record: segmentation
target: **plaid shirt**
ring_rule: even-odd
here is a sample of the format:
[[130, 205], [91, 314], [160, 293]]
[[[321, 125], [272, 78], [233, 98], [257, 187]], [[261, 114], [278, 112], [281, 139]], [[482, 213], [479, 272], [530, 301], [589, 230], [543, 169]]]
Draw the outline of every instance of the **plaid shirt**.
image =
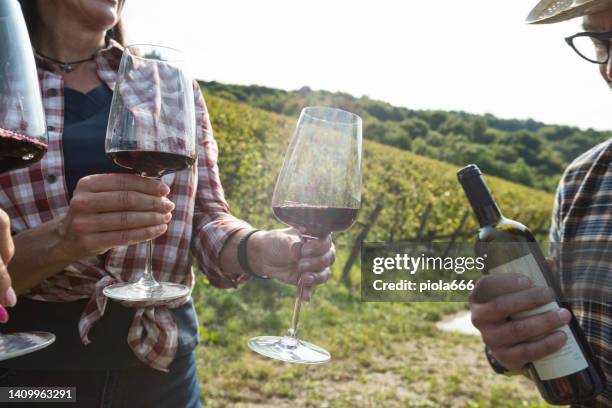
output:
[[598, 359], [607, 378], [607, 390], [587, 405], [591, 407], [612, 407], [612, 304], [610, 300], [612, 273], [610, 269], [610, 261], [612, 241], [612, 138], [585, 153], [575, 160], [564, 173], [557, 191], [551, 229], [551, 242], [564, 244], [562, 253], [566, 251], [566, 244], [569, 243], [573, 253], [580, 256], [561, 257], [561, 285], [597, 359]]
[[[219, 178], [217, 163], [218, 150], [213, 136], [206, 106], [197, 84], [193, 83], [196, 108], [198, 162], [190, 169], [167, 175], [163, 179], [172, 189], [168, 197], [176, 206], [166, 234], [154, 240], [153, 255], [153, 269], [156, 280], [183, 283], [192, 288], [194, 284], [193, 256], [213, 286], [224, 288], [235, 287], [248, 278], [244, 274], [229, 276], [219, 268], [219, 256], [225, 242], [234, 232], [251, 226], [230, 214]], [[11, 216], [13, 235], [67, 214], [69, 206], [68, 192], [66, 188], [62, 150], [64, 83], [62, 74], [47, 61], [38, 60], [38, 72], [48, 128], [49, 144], [47, 153], [41, 161], [25, 169], [16, 170], [0, 175], [0, 206]], [[83, 344], [89, 344], [88, 332], [103, 315], [108, 299], [101, 293], [104, 287], [117, 282], [135, 281], [140, 277], [145, 265], [146, 246], [142, 244], [114, 248], [103, 255], [81, 259], [30, 290], [25, 296], [38, 300], [54, 302], [68, 302], [80, 299], [89, 299], [78, 323], [78, 328]], [[168, 309], [176, 307], [188, 301], [188, 297], [161, 306], [149, 305], [138, 307], [127, 336], [128, 344], [139, 359], [155, 369], [166, 371], [173, 360], [177, 349], [178, 334], [173, 315]], [[100, 51], [95, 58], [98, 76], [113, 91], [123, 47], [111, 40], [106, 48]]]

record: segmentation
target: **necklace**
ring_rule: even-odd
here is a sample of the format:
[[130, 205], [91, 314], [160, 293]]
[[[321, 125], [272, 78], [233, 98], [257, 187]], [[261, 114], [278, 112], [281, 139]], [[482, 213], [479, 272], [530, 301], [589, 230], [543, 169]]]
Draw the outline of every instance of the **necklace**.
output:
[[97, 52], [93, 54], [88, 58], [80, 60], [66, 62], [55, 59], [42, 54], [38, 51], [35, 52], [37, 56], [55, 63], [58, 64], [60, 69], [65, 72], [69, 73], [73, 71], [75, 67], [73, 66], [87, 61], [93, 60]]

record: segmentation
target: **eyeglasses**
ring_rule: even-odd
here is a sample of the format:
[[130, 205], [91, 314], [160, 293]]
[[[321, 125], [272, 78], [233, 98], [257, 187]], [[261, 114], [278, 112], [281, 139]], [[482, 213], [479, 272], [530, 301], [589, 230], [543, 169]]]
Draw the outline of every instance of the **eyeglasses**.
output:
[[565, 38], [566, 43], [581, 57], [592, 63], [599, 64], [607, 64], [610, 58], [610, 45], [612, 37], [612, 32], [581, 32], [569, 37]]

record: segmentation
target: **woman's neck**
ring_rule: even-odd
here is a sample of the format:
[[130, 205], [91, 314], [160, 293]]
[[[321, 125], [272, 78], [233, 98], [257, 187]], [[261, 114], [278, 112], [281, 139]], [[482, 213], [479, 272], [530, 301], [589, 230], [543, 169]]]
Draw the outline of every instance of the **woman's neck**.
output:
[[[84, 27], [74, 20], [54, 18], [41, 23], [39, 32], [36, 39], [36, 48], [39, 53], [57, 60], [65, 62], [81, 60], [90, 57], [105, 45], [105, 31], [96, 30], [89, 27]], [[61, 22], [61, 24], [49, 24], [50, 21]]]

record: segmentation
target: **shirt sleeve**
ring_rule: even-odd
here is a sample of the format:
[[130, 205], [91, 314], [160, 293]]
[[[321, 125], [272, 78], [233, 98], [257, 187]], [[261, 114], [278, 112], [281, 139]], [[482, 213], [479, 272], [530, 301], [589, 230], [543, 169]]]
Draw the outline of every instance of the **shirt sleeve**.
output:
[[252, 228], [248, 223], [233, 216], [229, 210], [219, 176], [219, 170], [217, 165], [218, 151], [217, 144], [213, 136], [207, 108], [202, 94], [197, 82], [194, 82], [194, 93], [196, 109], [196, 134], [198, 146], [197, 175], [197, 189], [195, 193], [195, 199], [193, 223], [193, 234], [191, 242], [191, 251], [197, 262], [199, 267], [208, 278], [213, 286], [221, 288], [234, 288], [249, 278], [245, 273], [233, 274], [226, 273], [220, 269], [220, 254], [225, 244], [230, 237], [239, 230]]

